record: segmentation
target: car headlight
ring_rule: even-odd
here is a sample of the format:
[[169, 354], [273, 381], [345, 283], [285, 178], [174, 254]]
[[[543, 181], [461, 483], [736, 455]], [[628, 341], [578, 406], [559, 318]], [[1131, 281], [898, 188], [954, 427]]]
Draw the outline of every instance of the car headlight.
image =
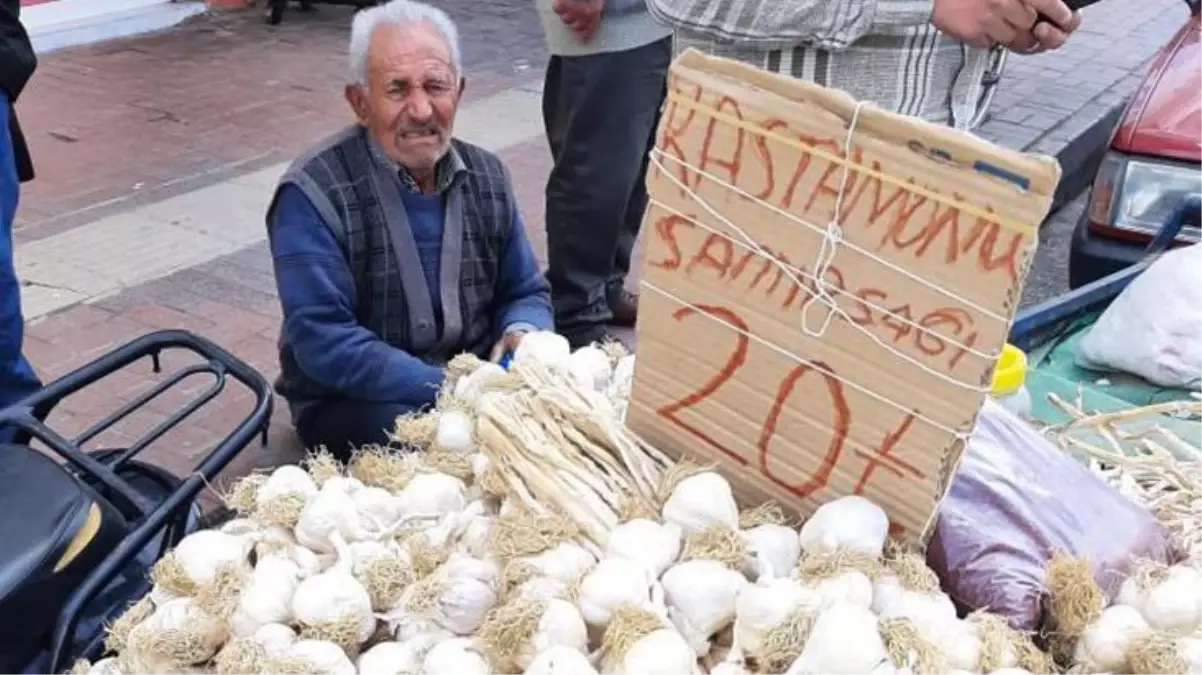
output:
[[[1103, 160], [1095, 179], [1089, 210], [1090, 221], [1119, 229], [1155, 234], [1174, 213], [1180, 202], [1188, 196], [1202, 194], [1202, 172], [1197, 165], [1135, 159], [1112, 153]], [[1198, 230], [1193, 227], [1183, 231], [1183, 238], [1193, 241], [1198, 241]]]

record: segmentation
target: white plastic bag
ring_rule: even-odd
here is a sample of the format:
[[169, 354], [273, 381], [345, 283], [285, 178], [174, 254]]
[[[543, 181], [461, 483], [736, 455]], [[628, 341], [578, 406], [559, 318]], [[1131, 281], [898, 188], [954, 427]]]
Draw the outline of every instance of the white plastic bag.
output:
[[1077, 363], [1084, 368], [1132, 373], [1158, 386], [1198, 390], [1202, 381], [1202, 243], [1168, 251], [1134, 280], [1110, 305], [1078, 345]]

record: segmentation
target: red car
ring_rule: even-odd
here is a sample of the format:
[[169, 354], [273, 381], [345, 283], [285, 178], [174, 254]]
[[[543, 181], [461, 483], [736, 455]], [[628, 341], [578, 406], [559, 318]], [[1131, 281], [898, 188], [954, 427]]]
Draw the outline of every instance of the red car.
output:
[[[1202, 193], [1202, 46], [1200, 42], [1199, 0], [1188, 0], [1191, 16], [1169, 44], [1160, 51], [1127, 106], [1111, 140], [1109, 150], [1095, 176], [1087, 206], [1075, 230], [1070, 249], [1069, 287], [1076, 288], [1121, 269], [1141, 259], [1143, 248], [1186, 196]], [[1197, 221], [1185, 226], [1176, 243], [1180, 245], [1198, 242], [1200, 231]]]

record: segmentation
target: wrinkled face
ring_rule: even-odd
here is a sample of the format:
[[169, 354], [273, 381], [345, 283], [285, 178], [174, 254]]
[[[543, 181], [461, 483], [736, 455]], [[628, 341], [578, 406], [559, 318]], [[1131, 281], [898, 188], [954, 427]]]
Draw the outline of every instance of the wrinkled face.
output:
[[360, 121], [392, 159], [408, 169], [420, 180], [432, 175], [436, 163], [449, 149], [455, 115], [463, 84], [453, 65], [450, 49], [442, 35], [428, 22], [400, 25], [385, 25], [377, 29], [371, 37], [367, 62], [367, 84], [347, 86], [346, 96]]

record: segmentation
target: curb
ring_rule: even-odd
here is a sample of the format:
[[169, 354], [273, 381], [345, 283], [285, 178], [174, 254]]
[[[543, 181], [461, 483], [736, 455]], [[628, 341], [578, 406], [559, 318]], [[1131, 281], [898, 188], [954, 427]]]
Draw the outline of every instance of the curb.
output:
[[1057, 211], [1074, 200], [1081, 194], [1090, 188], [1097, 169], [1108, 149], [1112, 135], [1128, 103], [1125, 99], [1109, 108], [1059, 150], [1055, 156], [1062, 169], [1062, 177], [1054, 195], [1049, 217], [1054, 216]]

